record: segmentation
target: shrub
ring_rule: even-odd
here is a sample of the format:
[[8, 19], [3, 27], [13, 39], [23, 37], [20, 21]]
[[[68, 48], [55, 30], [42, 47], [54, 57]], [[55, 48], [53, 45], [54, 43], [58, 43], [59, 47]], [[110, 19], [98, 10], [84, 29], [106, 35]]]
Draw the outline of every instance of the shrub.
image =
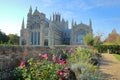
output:
[[[101, 77], [99, 72], [98, 71], [98, 66], [94, 66], [92, 62], [92, 64], [89, 62], [90, 58], [96, 57], [95, 55], [94, 57], [93, 50], [82, 48], [78, 47], [80, 48], [77, 48], [75, 52], [72, 54], [71, 55], [68, 59], [69, 62], [68, 62], [71, 67], [70, 68], [74, 71], [76, 76], [78, 80], [101, 80]], [[96, 58], [97, 61], [93, 63], [95, 64], [97, 64], [95, 63], [99, 60]]]
[[35, 60], [32, 58], [30, 59], [26, 62], [22, 61], [24, 62], [21, 62], [20, 66], [16, 68], [15, 73], [14, 75], [17, 80], [57, 80], [62, 79], [62, 80], [64, 79], [69, 80], [70, 76], [70, 74], [69, 76], [70, 72], [69, 70], [71, 69], [65, 69], [67, 68], [66, 65], [66, 60], [61, 60], [57, 59], [55, 55], [54, 54], [51, 58], [51, 56], [47, 54], [39, 54], [40, 59], [39, 60]]

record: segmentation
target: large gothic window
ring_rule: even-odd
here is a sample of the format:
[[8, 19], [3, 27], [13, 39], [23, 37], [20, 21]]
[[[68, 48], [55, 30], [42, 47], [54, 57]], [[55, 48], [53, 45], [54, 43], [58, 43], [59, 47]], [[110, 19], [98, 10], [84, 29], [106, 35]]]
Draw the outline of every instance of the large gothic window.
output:
[[31, 45], [40, 45], [40, 32], [31, 32]]
[[85, 30], [81, 29], [77, 31], [76, 36], [76, 42], [81, 45], [83, 44], [83, 39], [86, 33], [85, 34]]

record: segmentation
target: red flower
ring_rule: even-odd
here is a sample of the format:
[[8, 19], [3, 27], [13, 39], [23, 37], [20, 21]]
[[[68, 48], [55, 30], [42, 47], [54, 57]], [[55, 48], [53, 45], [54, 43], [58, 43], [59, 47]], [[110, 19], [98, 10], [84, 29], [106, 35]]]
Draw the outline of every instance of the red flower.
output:
[[21, 67], [24, 67], [25, 66], [25, 62], [23, 60], [20, 64]]
[[65, 70], [68, 71], [71, 69], [67, 67], [66, 66]]
[[62, 63], [64, 61], [62, 60], [58, 60], [58, 63]]
[[62, 60], [64, 61], [61, 63], [66, 64], [66, 60]]
[[61, 80], [64, 80], [64, 78], [61, 78]]
[[43, 58], [48, 59], [48, 54], [43, 54], [42, 56]]
[[58, 63], [66, 64], [66, 60], [58, 60]]
[[62, 71], [58, 71], [57, 73], [59, 76], [63, 76], [64, 72], [65, 71], [60, 70]]

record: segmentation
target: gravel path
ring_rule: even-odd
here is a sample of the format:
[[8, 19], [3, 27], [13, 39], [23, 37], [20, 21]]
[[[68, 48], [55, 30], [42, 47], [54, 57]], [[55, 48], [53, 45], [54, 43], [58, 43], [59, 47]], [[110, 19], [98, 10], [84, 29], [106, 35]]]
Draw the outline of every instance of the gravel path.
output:
[[107, 54], [102, 54], [102, 56], [100, 66], [100, 72], [101, 72], [104, 79], [102, 80], [120, 80], [120, 62], [117, 60], [116, 59], [112, 54], [109, 54], [105, 53]]

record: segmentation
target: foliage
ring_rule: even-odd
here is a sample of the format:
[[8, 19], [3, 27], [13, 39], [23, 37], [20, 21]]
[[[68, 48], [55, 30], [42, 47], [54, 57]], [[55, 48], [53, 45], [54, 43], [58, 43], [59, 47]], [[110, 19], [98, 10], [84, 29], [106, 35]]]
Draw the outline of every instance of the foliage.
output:
[[102, 43], [101, 38], [101, 36], [95, 36], [94, 39], [94, 45], [97, 45]]
[[118, 54], [113, 54], [116, 59], [120, 61], [120, 55]]
[[51, 56], [47, 54], [39, 54], [40, 59], [38, 60], [33, 60], [33, 58], [32, 58], [27, 61], [27, 63], [23, 62], [21, 62], [20, 66], [16, 68], [15, 75], [16, 79], [19, 80], [57, 80], [62, 79], [69, 80], [69, 70], [67, 69], [70, 69], [66, 67], [66, 60], [58, 60], [54, 54], [51, 58]]
[[14, 45], [19, 45], [19, 36], [15, 34], [16, 35], [12, 34], [10, 34], [8, 35], [9, 39], [9, 43], [13, 44]]
[[107, 37], [106, 40], [105, 39], [104, 44], [106, 43], [109, 44], [107, 43], [112, 44], [116, 44], [117, 38], [119, 35], [116, 31], [117, 30], [112, 30], [112, 32], [108, 35], [108, 39]]
[[71, 67], [71, 68], [75, 73], [77, 77], [78, 80], [101, 80], [101, 77], [98, 71], [97, 70], [98, 67], [93, 65], [94, 64], [89, 63], [90, 58], [94, 56], [93, 51], [94, 50], [86, 49], [88, 48], [84, 49], [79, 47], [80, 48], [77, 48], [75, 52], [71, 54], [72, 55], [68, 58], [68, 62]]
[[0, 44], [5, 43], [7, 43], [9, 39], [9, 38], [6, 34], [1, 31], [0, 32]]
[[84, 43], [85, 45], [89, 45], [92, 46], [94, 41], [93, 39], [93, 35], [91, 34], [87, 34], [84, 38]]
[[96, 45], [93, 47], [99, 51], [97, 52], [103, 53], [107, 53], [109, 49], [110, 54], [111, 53], [120, 54], [120, 45]]
[[116, 44], [119, 45], [120, 45], [120, 35], [119, 35], [116, 40]]
[[19, 43], [19, 36], [15, 34], [16, 35], [12, 34], [7, 35], [1, 31], [0, 32], [0, 45], [4, 46], [5, 45], [18, 45]]
[[17, 80], [37, 80], [35, 79], [40, 80], [102, 80], [100, 79], [101, 77], [97, 70], [98, 67], [93, 65], [94, 64], [89, 63], [90, 58], [93, 57], [94, 53], [93, 55], [93, 50], [87, 49], [88, 48], [84, 49], [79, 47], [80, 48], [76, 48], [74, 52], [73, 49], [73, 48], [69, 50], [68, 49], [61, 52], [62, 54], [58, 56], [56, 54], [52, 53], [53, 54], [48, 54], [44, 53], [44, 54], [39, 53], [39, 59], [34, 59], [32, 58], [27, 61], [28, 62], [24, 61], [26, 62], [21, 62], [20, 66], [16, 68], [15, 72], [15, 76]]

